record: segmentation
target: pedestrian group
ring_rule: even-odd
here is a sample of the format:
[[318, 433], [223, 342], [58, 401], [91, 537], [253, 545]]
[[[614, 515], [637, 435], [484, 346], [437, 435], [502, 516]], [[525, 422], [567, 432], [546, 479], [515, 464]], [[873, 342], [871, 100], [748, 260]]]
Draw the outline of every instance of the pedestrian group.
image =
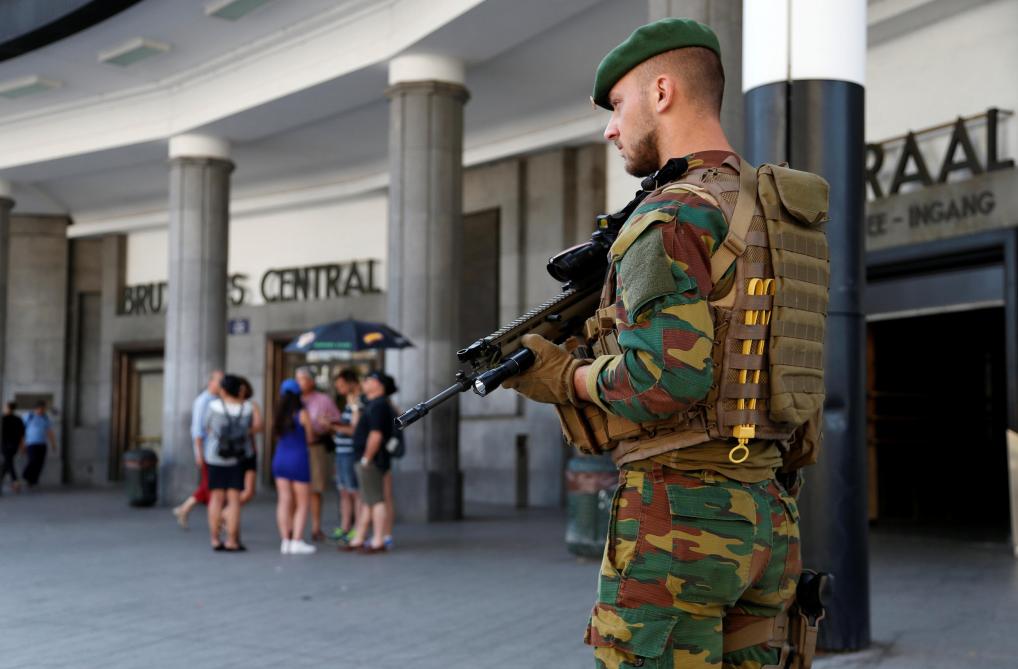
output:
[[[394, 514], [391, 466], [393, 458], [402, 455], [402, 441], [392, 428], [397, 411], [389, 398], [398, 390], [393, 379], [381, 371], [370, 372], [363, 379], [352, 369], [341, 370], [333, 380], [336, 400], [317, 389], [313, 370], [304, 366], [280, 385], [272, 422], [275, 447], [271, 467], [277, 493], [276, 518], [282, 555], [305, 555], [317, 552], [316, 544], [331, 538], [340, 550], [377, 554], [393, 549], [392, 533]], [[247, 550], [240, 538], [241, 508], [254, 497], [257, 467], [257, 436], [264, 428], [261, 409], [252, 399], [251, 385], [245, 378], [217, 371], [211, 373], [206, 387], [193, 403], [191, 434], [200, 480], [197, 490], [172, 511], [181, 527], [187, 529], [189, 513], [199, 504], [207, 505], [210, 542], [213, 551], [238, 552]], [[339, 494], [338, 509], [339, 524], [327, 538], [322, 529], [322, 499], [332, 476]], [[310, 542], [305, 540], [305, 530], [310, 518]]]

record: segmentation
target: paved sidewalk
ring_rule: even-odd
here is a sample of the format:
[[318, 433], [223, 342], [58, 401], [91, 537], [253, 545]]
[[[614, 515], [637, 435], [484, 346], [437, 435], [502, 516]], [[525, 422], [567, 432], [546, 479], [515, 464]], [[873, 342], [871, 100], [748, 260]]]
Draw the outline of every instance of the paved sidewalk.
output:
[[331, 546], [312, 556], [280, 556], [274, 523], [274, 501], [266, 494], [245, 509], [242, 530], [248, 554], [213, 553], [209, 548], [205, 520], [196, 509], [189, 532], [179, 531], [168, 509], [130, 509], [121, 492], [56, 492], [2, 497], [0, 507], [0, 667], [87, 667], [147, 669], [209, 667], [371, 667], [376, 669], [478, 667], [589, 667], [590, 653], [581, 640], [594, 593], [597, 564], [578, 561], [563, 548], [561, 513], [500, 511], [464, 522], [397, 527], [395, 552], [377, 556], [339, 554]]
[[[593, 666], [581, 636], [594, 593], [597, 564], [575, 560], [563, 548], [564, 515], [557, 511], [490, 509], [461, 523], [398, 526], [396, 552], [376, 557], [335, 553], [331, 548], [311, 556], [279, 556], [271, 496], [264, 495], [245, 510], [244, 541], [251, 550], [246, 554], [211, 553], [201, 514], [192, 515], [192, 531], [178, 531], [168, 509], [130, 509], [120, 491], [44, 491], [0, 500], [0, 668], [79, 668], [310, 667], [314, 666], [430, 669], [483, 668], [581, 668]], [[820, 659], [817, 669], [872, 667], [883, 669], [1013, 669], [1018, 663], [1018, 567], [1003, 543], [969, 543], [879, 531], [872, 539], [874, 649], [864, 653]]]

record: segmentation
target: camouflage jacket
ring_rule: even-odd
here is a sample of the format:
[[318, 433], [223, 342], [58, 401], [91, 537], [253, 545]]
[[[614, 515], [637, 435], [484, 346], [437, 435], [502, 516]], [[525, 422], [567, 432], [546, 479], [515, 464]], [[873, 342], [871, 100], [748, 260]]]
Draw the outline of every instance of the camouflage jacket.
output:
[[[665, 419], [706, 397], [713, 380], [712, 350], [714, 327], [707, 298], [712, 289], [710, 258], [727, 235], [728, 225], [720, 208], [675, 183], [664, 186], [647, 197], [627, 221], [618, 237], [624, 248], [616, 253], [617, 242], [612, 255], [613, 270], [608, 277], [615, 297], [615, 318], [622, 355], [601, 356], [594, 362], [588, 380], [588, 390], [603, 409], [637, 423]], [[691, 163], [708, 167], [720, 165], [728, 152], [712, 151], [689, 156]]]

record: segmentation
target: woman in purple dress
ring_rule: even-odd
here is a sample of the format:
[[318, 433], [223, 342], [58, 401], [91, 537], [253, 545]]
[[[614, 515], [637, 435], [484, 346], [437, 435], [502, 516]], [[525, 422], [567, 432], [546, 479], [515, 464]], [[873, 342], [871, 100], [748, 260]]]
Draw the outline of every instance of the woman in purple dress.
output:
[[277, 502], [277, 525], [281, 535], [281, 554], [310, 554], [316, 551], [314, 546], [304, 542], [303, 537], [309, 504], [309, 482], [310, 478], [308, 444], [314, 437], [309, 414], [302, 404], [300, 386], [292, 379], [288, 379], [280, 385], [280, 402], [274, 417], [274, 429], [278, 439], [272, 465], [278, 495]]

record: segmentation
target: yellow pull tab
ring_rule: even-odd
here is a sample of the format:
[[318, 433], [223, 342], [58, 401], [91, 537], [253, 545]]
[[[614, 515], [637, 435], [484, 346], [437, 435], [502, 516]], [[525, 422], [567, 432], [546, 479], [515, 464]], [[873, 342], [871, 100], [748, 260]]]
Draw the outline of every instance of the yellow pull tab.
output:
[[[738, 439], [738, 444], [731, 449], [728, 455], [730, 461], [735, 464], [739, 464], [747, 460], [750, 454], [748, 447], [748, 442], [755, 437], [755, 425], [751, 424], [734, 426], [732, 435]], [[774, 294], [774, 279], [751, 278], [748, 282], [747, 289], [747, 295], [763, 295]], [[746, 310], [744, 320], [745, 325], [769, 325], [771, 314], [771, 310], [763, 309], [761, 310]], [[744, 355], [754, 354], [763, 356], [765, 344], [764, 339], [756, 340], [749, 339], [743, 340], [741, 350]], [[755, 370], [751, 376], [749, 370], [741, 369], [739, 373], [739, 383], [744, 384], [751, 378], [755, 385], [760, 382], [761, 370]], [[758, 401], [754, 398], [748, 400], [741, 398], [737, 401], [738, 410], [755, 409]]]
[[747, 445], [740, 440], [740, 443], [731, 449], [728, 455], [730, 461], [734, 464], [740, 464], [749, 458], [750, 453]]

